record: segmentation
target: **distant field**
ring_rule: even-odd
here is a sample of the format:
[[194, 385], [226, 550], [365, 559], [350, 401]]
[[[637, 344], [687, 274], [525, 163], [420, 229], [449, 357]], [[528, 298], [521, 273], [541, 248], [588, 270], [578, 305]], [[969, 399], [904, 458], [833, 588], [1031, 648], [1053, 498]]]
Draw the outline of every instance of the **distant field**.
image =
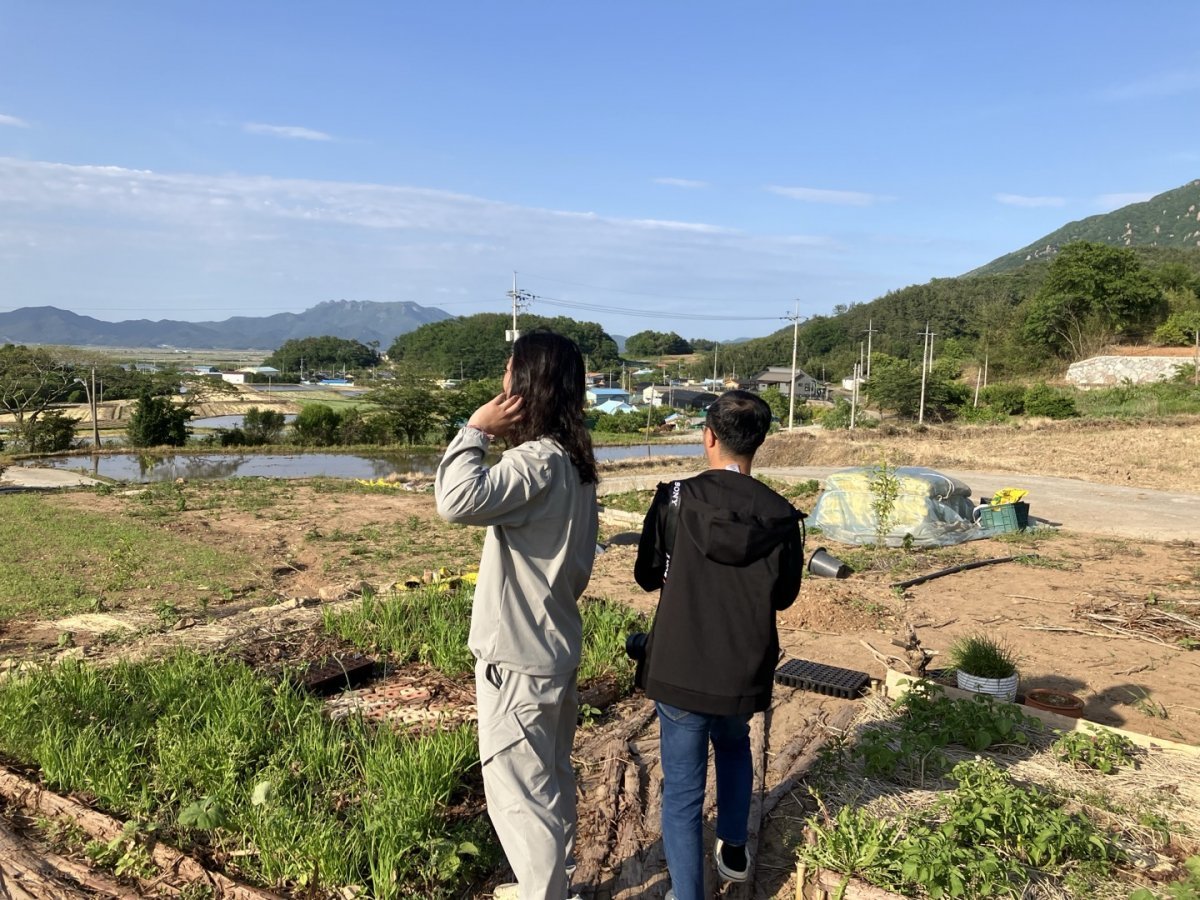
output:
[[268, 350], [236, 349], [198, 349], [129, 347], [89, 347], [74, 347], [94, 358], [111, 360], [118, 363], [133, 362], [144, 362], [177, 366], [181, 368], [199, 365], [209, 365], [230, 369], [259, 365], [272, 351]]

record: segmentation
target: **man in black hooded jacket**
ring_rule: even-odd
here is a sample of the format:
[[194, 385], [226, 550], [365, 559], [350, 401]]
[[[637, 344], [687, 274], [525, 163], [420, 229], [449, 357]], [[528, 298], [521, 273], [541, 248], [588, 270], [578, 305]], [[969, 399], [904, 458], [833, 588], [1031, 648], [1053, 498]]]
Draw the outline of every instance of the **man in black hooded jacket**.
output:
[[776, 492], [749, 476], [753, 457], [769, 429], [772, 412], [760, 396], [744, 391], [728, 391], [709, 407], [702, 440], [710, 469], [690, 479], [661, 484], [643, 525], [634, 577], [646, 591], [662, 589], [639, 686], [657, 703], [663, 776], [662, 833], [672, 884], [667, 900], [704, 900], [702, 815], [709, 741], [713, 745], [716, 771], [717, 821], [714, 855], [718, 872], [725, 880], [744, 881], [750, 868], [745, 849], [752, 780], [749, 734], [750, 716], [769, 707], [778, 647], [775, 613], [791, 605], [799, 592], [803, 562], [802, 514]]

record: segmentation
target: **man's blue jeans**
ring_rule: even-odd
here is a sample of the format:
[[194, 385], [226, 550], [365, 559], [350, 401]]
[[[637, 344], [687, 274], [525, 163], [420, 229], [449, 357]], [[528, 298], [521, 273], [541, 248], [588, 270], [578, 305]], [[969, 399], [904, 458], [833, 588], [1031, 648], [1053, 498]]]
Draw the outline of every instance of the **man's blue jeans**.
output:
[[660, 728], [660, 754], [663, 773], [662, 837], [673, 889], [677, 900], [705, 900], [704, 885], [705, 865], [702, 822], [709, 742], [713, 745], [716, 773], [717, 809], [717, 838], [733, 845], [745, 845], [747, 838], [747, 828], [753, 776], [749, 739], [749, 715], [718, 716], [691, 712], [656, 702]]

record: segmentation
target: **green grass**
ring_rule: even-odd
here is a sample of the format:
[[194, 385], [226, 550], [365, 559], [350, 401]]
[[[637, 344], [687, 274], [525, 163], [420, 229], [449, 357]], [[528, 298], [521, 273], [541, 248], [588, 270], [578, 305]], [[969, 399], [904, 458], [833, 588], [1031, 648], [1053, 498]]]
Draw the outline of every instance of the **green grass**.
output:
[[822, 489], [821, 483], [814, 479], [795, 482], [782, 481], [760, 475], [754, 477], [787, 499], [795, 505], [799, 501], [805, 501], [799, 504], [803, 507], [811, 507], [815, 502]]
[[[396, 662], [422, 662], [451, 677], [463, 677], [473, 670], [473, 659], [467, 647], [473, 591], [469, 588], [446, 590], [430, 587], [381, 597], [367, 597], [347, 610], [326, 610], [323, 625], [327, 631], [361, 649], [387, 654]], [[631, 685], [633, 666], [624, 653], [625, 638], [629, 633], [648, 630], [648, 622], [643, 614], [609, 601], [585, 599], [580, 605], [584, 643], [579, 672], [581, 684], [603, 677], [612, 677], [627, 690]]]
[[655, 494], [655, 490], [634, 490], [632, 491], [618, 492], [607, 494], [598, 499], [605, 508], [640, 514], [644, 514], [648, 511]]
[[0, 681], [0, 754], [40, 767], [44, 781], [54, 790], [87, 794], [103, 809], [134, 821], [133, 831], [150, 833], [190, 850], [209, 850], [230, 861], [231, 873], [262, 885], [311, 890], [318, 896], [357, 884], [375, 898], [460, 896], [466, 880], [494, 864], [483, 821], [448, 816], [448, 809], [464, 792], [463, 780], [478, 762], [474, 728], [412, 736], [372, 729], [356, 718], [334, 722], [324, 715], [319, 701], [257, 675], [240, 663], [182, 652], [160, 662], [116, 665], [101, 669], [72, 661]]
[[1189, 384], [1170, 382], [1162, 382], [1154, 384], [1140, 385], [1125, 384], [1112, 387], [1073, 392], [1073, 398], [1081, 415], [1090, 418], [1149, 418], [1175, 415], [1200, 413], [1200, 390]]
[[177, 590], [201, 592], [217, 584], [240, 584], [251, 576], [251, 568], [233, 553], [187, 537], [167, 533], [130, 518], [106, 516], [74, 510], [57, 501], [56, 495], [15, 494], [0, 496], [0, 596], [0, 621], [29, 616], [58, 616], [99, 606], [107, 593], [140, 590], [159, 594]]

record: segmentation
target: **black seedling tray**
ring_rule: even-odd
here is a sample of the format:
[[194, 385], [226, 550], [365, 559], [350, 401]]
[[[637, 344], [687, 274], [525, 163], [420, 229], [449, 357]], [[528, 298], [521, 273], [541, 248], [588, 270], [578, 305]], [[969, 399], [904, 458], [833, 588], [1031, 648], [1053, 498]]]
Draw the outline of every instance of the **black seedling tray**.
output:
[[375, 661], [359, 654], [350, 654], [342, 657], [328, 657], [309, 666], [302, 674], [300, 679], [301, 683], [307, 690], [320, 695], [334, 692], [363, 683], [370, 677]]
[[837, 697], [853, 698], [862, 694], [870, 682], [869, 674], [863, 672], [822, 664], [800, 659], [793, 659], [787, 661], [775, 671], [774, 679], [778, 683]]

